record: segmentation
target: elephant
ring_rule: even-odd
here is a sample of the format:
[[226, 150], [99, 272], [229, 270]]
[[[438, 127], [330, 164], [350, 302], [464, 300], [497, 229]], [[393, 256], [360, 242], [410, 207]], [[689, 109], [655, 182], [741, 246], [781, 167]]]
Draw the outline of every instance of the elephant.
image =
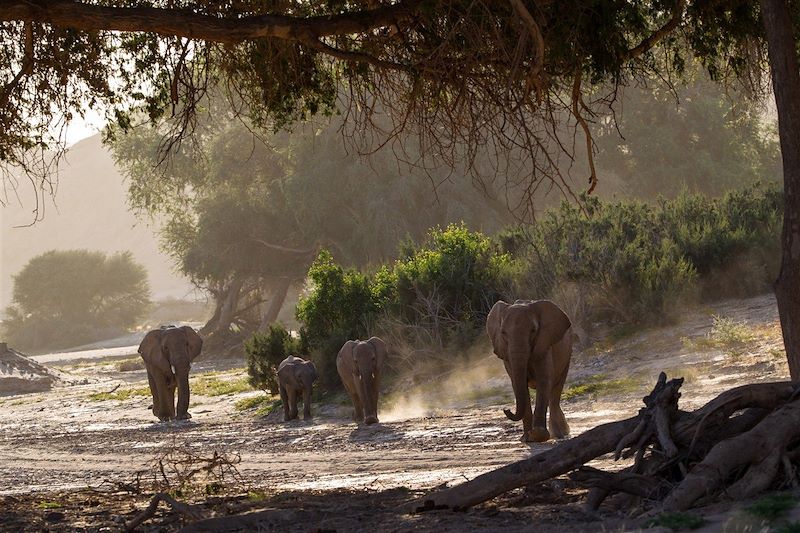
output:
[[[517, 300], [512, 305], [500, 300], [495, 303], [487, 318], [487, 331], [492, 343], [494, 353], [501, 359], [511, 380], [516, 402], [516, 412], [504, 409], [506, 416], [513, 421], [523, 420], [523, 442], [544, 442], [550, 439], [551, 434], [558, 439], [569, 435], [569, 427], [559, 404], [570, 364], [573, 338], [570, 318], [554, 303], [547, 300]], [[531, 413], [531, 401], [528, 386], [536, 389], [535, 408]], [[544, 426], [548, 408], [550, 406], [549, 430]]]
[[[153, 399], [153, 414], [162, 421], [177, 419], [182, 420], [191, 418], [188, 409], [190, 395], [188, 377], [191, 362], [201, 353], [203, 341], [195, 330], [188, 326], [177, 327], [169, 326], [147, 332], [138, 349], [144, 361], [148, 377], [149, 385]], [[175, 388], [178, 388], [177, 415], [175, 405]]]
[[378, 423], [377, 406], [382, 368], [386, 355], [386, 347], [384, 341], [374, 336], [366, 341], [354, 340], [347, 341], [340, 350], [336, 360], [337, 370], [347, 392], [351, 398], [354, 406], [354, 418], [357, 423], [363, 422], [369, 424]]
[[277, 371], [279, 390], [284, 410], [284, 421], [289, 421], [298, 418], [298, 397], [302, 394], [304, 409], [303, 418], [308, 421], [311, 417], [311, 400], [312, 386], [318, 375], [314, 363], [295, 356], [290, 355], [279, 364]]

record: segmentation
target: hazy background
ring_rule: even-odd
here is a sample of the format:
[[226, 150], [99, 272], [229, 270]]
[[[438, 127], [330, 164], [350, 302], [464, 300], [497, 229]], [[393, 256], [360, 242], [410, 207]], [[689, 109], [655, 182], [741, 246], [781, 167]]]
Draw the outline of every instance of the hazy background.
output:
[[101, 145], [100, 135], [96, 134], [74, 144], [60, 168], [58, 191], [55, 199], [46, 199], [44, 220], [27, 227], [33, 219], [34, 198], [32, 189], [23, 182], [18, 191], [19, 200], [10, 197], [9, 205], [0, 209], [0, 316], [12, 300], [13, 278], [31, 258], [51, 249], [86, 249], [110, 252], [130, 250], [137, 261], [147, 267], [153, 301], [167, 298], [194, 299], [200, 297], [185, 278], [174, 273], [168, 258], [159, 252], [157, 239], [150, 228], [127, 210], [125, 180], [115, 167], [109, 151]]

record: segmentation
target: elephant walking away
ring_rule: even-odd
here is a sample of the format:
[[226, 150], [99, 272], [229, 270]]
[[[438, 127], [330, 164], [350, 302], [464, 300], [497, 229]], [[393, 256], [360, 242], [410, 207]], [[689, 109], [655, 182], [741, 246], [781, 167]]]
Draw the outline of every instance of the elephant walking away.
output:
[[[494, 352], [503, 362], [511, 380], [516, 402], [516, 411], [503, 410], [507, 417], [515, 421], [523, 420], [523, 441], [544, 442], [552, 436], [560, 438], [569, 435], [569, 427], [560, 405], [560, 401], [570, 364], [573, 338], [570, 319], [556, 304], [547, 300], [518, 300], [511, 304], [501, 301], [495, 303], [487, 318], [487, 332], [492, 342]], [[536, 389], [535, 407], [532, 413], [529, 387]], [[548, 429], [545, 425], [548, 406], [550, 410]]]
[[377, 407], [381, 374], [386, 354], [386, 347], [384, 341], [377, 337], [371, 337], [368, 341], [352, 340], [347, 341], [340, 350], [337, 356], [337, 370], [347, 392], [351, 398], [354, 406], [354, 418], [357, 423], [373, 424], [378, 422]]
[[[191, 363], [201, 352], [203, 341], [194, 329], [188, 326], [177, 327], [171, 326], [149, 331], [140, 344], [138, 351], [143, 359], [146, 367], [150, 389], [153, 399], [153, 414], [162, 421], [177, 419], [180, 420], [192, 418], [188, 411], [190, 393], [188, 376]], [[175, 404], [175, 391], [176, 387], [178, 391], [177, 414]]]
[[279, 364], [277, 372], [279, 391], [284, 410], [284, 422], [298, 418], [298, 399], [302, 395], [304, 410], [303, 417], [306, 421], [311, 418], [311, 402], [312, 386], [318, 375], [314, 363], [295, 356], [290, 355]]

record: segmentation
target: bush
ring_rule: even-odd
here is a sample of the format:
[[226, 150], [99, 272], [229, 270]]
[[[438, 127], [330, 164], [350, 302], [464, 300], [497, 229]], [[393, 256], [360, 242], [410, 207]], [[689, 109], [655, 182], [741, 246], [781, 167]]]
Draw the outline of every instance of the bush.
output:
[[279, 363], [288, 356], [299, 353], [302, 347], [300, 340], [292, 337], [290, 333], [283, 325], [277, 323], [270, 325], [268, 332], [257, 332], [248, 340], [244, 344], [247, 361], [248, 382], [252, 387], [263, 390], [273, 395], [278, 393], [277, 370]]
[[520, 293], [533, 295], [538, 298], [553, 294], [558, 287], [572, 283], [580, 286], [595, 317], [630, 323], [660, 321], [675, 315], [681, 301], [699, 294], [706, 298], [739, 297], [751, 295], [767, 289], [777, 267], [781, 211], [781, 193], [774, 187], [755, 185], [715, 199], [685, 193], [671, 201], [662, 200], [654, 207], [635, 201], [611, 203], [592, 198], [584, 198], [585, 213], [577, 206], [565, 203], [530, 228], [507, 230], [495, 238], [502, 248], [512, 251], [528, 265], [528, 269], [518, 280]]
[[668, 306], [689, 295], [697, 273], [691, 263], [684, 258], [674, 240], [658, 225], [652, 208], [640, 202], [605, 203], [595, 198], [585, 198], [585, 206], [588, 216], [583, 215], [578, 206], [563, 203], [559, 210], [551, 213], [531, 229], [528, 249], [523, 252], [529, 270], [520, 281], [520, 291], [538, 299], [553, 293], [556, 286], [569, 282], [580, 283], [591, 301], [589, 305], [600, 317], [609, 317], [627, 322], [663, 315], [669, 311]]
[[309, 270], [310, 292], [298, 302], [296, 316], [303, 325], [302, 337], [312, 351], [323, 386], [339, 386], [334, 363], [341, 345], [349, 339], [362, 338], [387, 330], [387, 323], [400, 323], [426, 332], [436, 345], [470, 343], [482, 329], [485, 317], [495, 300], [508, 294], [518, 268], [509, 254], [503, 253], [489, 238], [478, 232], [472, 232], [462, 224], [453, 224], [443, 229], [432, 229], [423, 244], [405, 243], [401, 251], [402, 257], [391, 265], [383, 265], [372, 276], [341, 267], [326, 250], [321, 252]]
[[452, 224], [443, 229], [437, 228], [430, 231], [427, 239], [421, 246], [408, 248], [405, 257], [396, 262], [391, 276], [384, 276], [395, 283], [392, 291], [384, 290], [383, 294], [391, 294], [396, 296], [389, 310], [406, 321], [440, 332], [450, 341], [473, 340], [475, 329], [481, 329], [486, 316], [496, 300], [508, 295], [516, 272], [516, 265], [509, 254], [501, 253], [489, 238], [478, 232], [472, 232], [462, 224]]

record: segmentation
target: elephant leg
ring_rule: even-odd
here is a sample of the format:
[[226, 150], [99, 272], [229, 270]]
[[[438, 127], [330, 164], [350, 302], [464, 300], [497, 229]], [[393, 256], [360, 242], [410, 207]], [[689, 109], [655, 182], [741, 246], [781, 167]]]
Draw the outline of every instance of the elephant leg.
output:
[[354, 406], [354, 419], [357, 423], [361, 423], [364, 419], [364, 413], [362, 400], [358, 394], [351, 394]]
[[158, 388], [154, 376], [148, 368], [147, 373], [149, 387], [151, 392], [152, 400], [152, 411], [153, 415], [160, 418], [161, 411], [160, 402], [160, 398]]
[[297, 393], [294, 387], [289, 387], [287, 390], [288, 401], [290, 414], [290, 420], [296, 419], [298, 415], [297, 403], [298, 399], [297, 397]]
[[167, 381], [166, 396], [166, 413], [170, 419], [176, 419], [175, 402], [176, 381], [174, 376], [170, 376]]
[[304, 408], [303, 417], [305, 421], [311, 419], [311, 387], [303, 387], [303, 400]]
[[288, 421], [291, 420], [289, 404], [288, 396], [286, 388], [283, 384], [279, 384], [279, 392], [284, 412], [284, 421]]
[[564, 414], [560, 406], [560, 400], [568, 372], [568, 369], [564, 369], [553, 384], [550, 399], [550, 414], [548, 427], [552, 435], [556, 438], [563, 438], [569, 435], [570, 430]]
[[534, 370], [537, 386], [535, 400], [535, 406], [533, 412], [533, 426], [528, 435], [528, 440], [536, 442], [544, 442], [550, 439], [550, 435], [547, 429], [546, 422], [547, 414], [551, 392], [553, 368], [552, 367], [552, 357], [549, 349], [548, 352], [538, 357], [534, 353]]
[[158, 373], [153, 376], [153, 381], [156, 388], [156, 394], [154, 397], [154, 404], [153, 413], [162, 421], [166, 421], [170, 420], [170, 414], [168, 398], [169, 396], [169, 385], [165, 376], [162, 373]]

